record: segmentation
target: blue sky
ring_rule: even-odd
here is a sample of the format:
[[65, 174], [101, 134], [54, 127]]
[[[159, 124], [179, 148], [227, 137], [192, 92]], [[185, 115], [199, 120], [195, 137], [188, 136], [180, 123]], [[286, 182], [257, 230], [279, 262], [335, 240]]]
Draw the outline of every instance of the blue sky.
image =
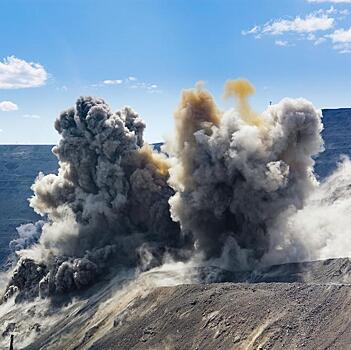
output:
[[221, 108], [226, 109], [231, 103], [221, 99], [225, 79], [246, 77], [256, 85], [257, 92], [252, 101], [257, 110], [263, 110], [270, 101], [277, 102], [285, 96], [307, 98], [320, 108], [351, 107], [351, 0], [139, 0], [0, 0], [0, 143], [55, 143], [59, 138], [52, 126], [59, 112], [73, 105], [79, 95], [94, 95], [104, 98], [114, 110], [129, 104], [147, 121], [146, 138], [150, 142], [157, 142], [172, 131], [173, 115], [182, 89], [191, 87], [202, 79], [215, 96]]

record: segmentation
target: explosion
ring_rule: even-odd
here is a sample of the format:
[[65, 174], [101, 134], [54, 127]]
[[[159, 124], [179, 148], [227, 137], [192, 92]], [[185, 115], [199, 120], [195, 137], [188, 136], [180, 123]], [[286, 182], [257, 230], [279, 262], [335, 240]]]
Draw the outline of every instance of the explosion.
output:
[[[201, 89], [190, 90], [183, 93], [182, 100], [175, 114], [176, 122], [176, 137], [170, 145], [168, 151], [175, 160], [175, 165], [171, 167], [169, 183], [175, 192], [170, 201], [172, 219], [180, 223], [182, 232], [193, 235], [196, 248], [207, 259], [221, 257], [227, 244], [226, 254], [230, 254], [229, 263], [226, 267], [231, 270], [254, 266], [270, 249], [270, 229], [284, 212], [291, 207], [298, 209], [302, 208], [309, 193], [315, 188], [316, 182], [313, 173], [314, 156], [319, 153], [322, 147], [322, 140], [320, 134], [322, 127], [320, 114], [310, 103], [303, 99], [285, 99], [278, 104], [270, 107], [261, 115], [256, 114], [251, 108], [247, 100], [248, 96], [254, 92], [254, 88], [247, 80], [227, 81], [225, 96], [235, 95], [239, 106], [220, 115], [211, 94]], [[245, 260], [238, 261], [242, 256], [238, 251], [245, 252]]]
[[[117, 269], [140, 266], [145, 269], [161, 263], [163, 254], [177, 248], [182, 242], [179, 226], [170, 219], [168, 199], [175, 192], [167, 185], [169, 161], [164, 155], [154, 152], [143, 140], [144, 122], [132, 109], [127, 107], [114, 114], [103, 100], [89, 97], [81, 98], [76, 102], [76, 107], [63, 112], [56, 121], [55, 127], [61, 136], [61, 142], [52, 150], [59, 160], [59, 174], [39, 175], [32, 187], [34, 195], [30, 200], [30, 206], [46, 219], [39, 242], [31, 247], [18, 252], [20, 259], [12, 277], [5, 299], [18, 290], [25, 296], [30, 288], [30, 296], [39, 293], [44, 296], [83, 288], [95, 282], [98, 276], [107, 274], [109, 265]], [[146, 261], [145, 256], [153, 256]]]
[[236, 98], [238, 106], [237, 107], [238, 112], [241, 118], [243, 118], [247, 124], [259, 126], [262, 125], [263, 120], [251, 108], [248, 102], [248, 97], [255, 93], [255, 88], [249, 81], [242, 79], [237, 80], [229, 80], [225, 83], [225, 87], [224, 98], [227, 98], [233, 96]]
[[29, 203], [36, 212], [43, 216], [44, 224], [40, 223], [41, 235], [33, 241], [15, 245], [19, 258], [3, 300], [18, 292], [18, 298], [53, 295], [82, 289], [94, 284], [101, 276], [114, 275], [125, 269], [144, 271], [171, 261], [209, 266], [214, 264], [232, 271], [252, 269], [263, 264], [311, 257], [301, 237], [287, 225], [308, 206], [319, 185], [313, 172], [314, 158], [323, 148], [321, 114], [307, 100], [286, 98], [259, 114], [251, 108], [248, 99], [256, 89], [246, 80], [230, 80], [225, 83], [225, 97], [235, 96], [237, 107], [224, 112], [217, 106], [211, 94], [199, 83], [194, 89], [183, 91], [180, 103], [175, 113], [175, 135], [165, 146], [165, 154], [156, 152], [142, 140], [145, 123], [129, 106], [114, 113], [102, 99], [89, 97], [79, 98], [75, 107], [62, 113], [54, 124], [62, 139], [53, 151], [59, 160], [59, 174], [39, 175], [32, 187], [34, 194]]

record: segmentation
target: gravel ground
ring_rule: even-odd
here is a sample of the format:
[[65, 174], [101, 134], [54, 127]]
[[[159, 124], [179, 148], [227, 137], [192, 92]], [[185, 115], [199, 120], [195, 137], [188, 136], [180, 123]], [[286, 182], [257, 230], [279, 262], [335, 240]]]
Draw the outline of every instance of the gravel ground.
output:
[[[332, 259], [322, 261], [274, 266], [257, 271], [237, 274], [212, 268], [200, 271], [207, 277], [212, 270], [224, 283], [184, 284], [178, 286], [172, 270], [145, 273], [138, 278], [123, 282], [117, 277], [107, 283], [102, 283], [63, 304], [48, 306], [46, 300], [10, 305], [4, 304], [0, 311], [0, 349], [8, 349], [10, 334], [15, 334], [15, 349], [38, 350], [123, 350], [138, 349], [148, 350], [265, 349], [351, 349], [351, 263], [349, 259]], [[160, 281], [168, 283], [168, 287], [158, 287]], [[169, 286], [172, 279], [174, 285]]]
[[185, 285], [156, 289], [146, 297], [138, 300], [123, 316], [115, 319], [114, 328], [92, 346], [90, 350], [125, 349], [202, 349], [323, 349], [351, 349], [351, 290], [349, 285], [292, 283], [270, 283], [244, 284], [224, 283], [207, 285]]

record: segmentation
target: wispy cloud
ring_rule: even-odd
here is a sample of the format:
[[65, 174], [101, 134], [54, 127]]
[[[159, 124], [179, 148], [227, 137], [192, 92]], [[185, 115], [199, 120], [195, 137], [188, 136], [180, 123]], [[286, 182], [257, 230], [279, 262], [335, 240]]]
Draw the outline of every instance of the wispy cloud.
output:
[[143, 89], [147, 91], [147, 92], [154, 93], [160, 93], [161, 91], [158, 87], [158, 85], [150, 83], [142, 82], [137, 82], [130, 86], [130, 88], [135, 89]]
[[336, 19], [334, 15], [340, 16], [343, 10], [337, 10], [333, 6], [328, 9], [321, 9], [308, 14], [304, 16], [298, 16], [291, 18], [282, 18], [270, 20], [261, 26], [257, 25], [253, 26], [251, 29], [242, 31], [242, 35], [253, 35], [256, 39], [260, 39], [263, 36], [271, 36], [294, 35], [307, 36], [332, 29], [335, 25]]
[[340, 29], [336, 30], [331, 34], [327, 36], [332, 40], [333, 43], [351, 43], [351, 26], [349, 29], [345, 30], [346, 29]]
[[319, 31], [324, 31], [332, 28], [334, 23], [334, 19], [326, 15], [321, 16], [309, 15], [305, 18], [297, 17], [292, 20], [280, 20], [276, 21], [269, 25], [266, 25], [263, 30], [263, 33], [267, 33], [271, 34], [276, 35], [282, 34], [286, 32], [309, 33]]
[[43, 66], [37, 63], [30, 62], [17, 58], [14, 56], [10, 56], [0, 61], [0, 89], [15, 89], [36, 87], [43, 86], [48, 78], [48, 74]]
[[14, 103], [10, 101], [3, 101], [1, 102], [0, 103], [0, 111], [7, 112], [14, 111], [18, 110], [18, 106]]
[[119, 85], [123, 83], [123, 80], [119, 79], [112, 80], [108, 79], [109, 80], [105, 80], [104, 79], [103, 84], [108, 85]]
[[146, 91], [150, 93], [158, 93], [162, 92], [159, 88], [157, 84], [149, 82], [141, 81], [136, 77], [134, 76], [128, 76], [127, 78], [121, 79], [107, 79], [97, 84], [93, 84], [92, 86], [94, 87], [111, 86], [123, 86], [127, 88], [134, 89], [141, 89]]
[[255, 26], [248, 30], [244, 30], [240, 33], [242, 33], [242, 35], [246, 35], [257, 34], [260, 32], [260, 27], [256, 25], [257, 26]]
[[256, 33], [263, 35], [282, 35], [286, 33], [311, 33], [319, 31], [325, 31], [332, 28], [334, 24], [335, 19], [326, 14], [321, 15], [319, 14], [310, 14], [303, 18], [298, 16], [293, 19], [280, 19], [268, 22], [262, 27], [260, 31], [257, 30]]
[[25, 114], [24, 113], [23, 118], [30, 119], [39, 119], [42, 118], [38, 115], [34, 114]]
[[275, 43], [277, 46], [286, 47], [290, 46], [294, 46], [294, 44], [290, 44], [287, 40], [276, 40]]
[[351, 26], [349, 30], [341, 29], [337, 29], [336, 24], [340, 22], [350, 13], [347, 9], [337, 9], [332, 6], [330, 8], [317, 10], [304, 16], [297, 16], [293, 18], [277, 19], [267, 22], [262, 26], [256, 25], [250, 29], [242, 32], [243, 35], [253, 35], [255, 39], [260, 39], [264, 36], [278, 36], [282, 38], [275, 40], [275, 45], [283, 47], [291, 46], [295, 46], [294, 40], [304, 40], [312, 42], [315, 47], [328, 41], [333, 43], [333, 48], [341, 53], [346, 53], [351, 52]]
[[317, 46], [327, 41], [328, 40], [324, 37], [319, 37], [321, 38], [317, 38], [314, 42], [314, 45]]
[[326, 36], [332, 41], [333, 45], [333, 48], [338, 51], [338, 52], [343, 54], [347, 53], [351, 53], [351, 27], [348, 29], [338, 29], [336, 30], [332, 33]]

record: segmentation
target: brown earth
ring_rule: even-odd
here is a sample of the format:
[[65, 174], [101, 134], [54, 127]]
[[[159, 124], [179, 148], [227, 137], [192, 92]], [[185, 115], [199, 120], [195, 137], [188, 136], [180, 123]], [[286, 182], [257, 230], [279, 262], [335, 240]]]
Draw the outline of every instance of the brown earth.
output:
[[[25, 344], [24, 332], [33, 337], [25, 346], [17, 345], [17, 349], [37, 350], [42, 349], [76, 350], [80, 349], [101, 350], [127, 350], [134, 349], [153, 350], [260, 349], [351, 349], [351, 263], [349, 259], [332, 259], [323, 261], [275, 266], [257, 271], [237, 274], [219, 270], [214, 273], [227, 283], [184, 284], [158, 288], [155, 281], [171, 277], [171, 272], [151, 272], [119, 289], [115, 287], [121, 283], [114, 281], [99, 287], [92, 293], [56, 312], [52, 310], [41, 319], [43, 307], [38, 304], [28, 305], [26, 313], [27, 321], [21, 316], [17, 322], [15, 316], [24, 311], [24, 305], [18, 305], [18, 309], [12, 308], [0, 318], [10, 326], [7, 336], [12, 332], [17, 333], [16, 337]], [[33, 327], [35, 317], [35, 331], [28, 332], [28, 327]], [[208, 271], [202, 271], [206, 276]]]
[[185, 285], [156, 289], [145, 298], [139, 300], [121, 317], [116, 319], [114, 328], [92, 346], [90, 350], [125, 349], [199, 349], [314, 349], [351, 349], [351, 288], [347, 285], [333, 285], [290, 283], [275, 283], [241, 284], [225, 283], [208, 285]]

